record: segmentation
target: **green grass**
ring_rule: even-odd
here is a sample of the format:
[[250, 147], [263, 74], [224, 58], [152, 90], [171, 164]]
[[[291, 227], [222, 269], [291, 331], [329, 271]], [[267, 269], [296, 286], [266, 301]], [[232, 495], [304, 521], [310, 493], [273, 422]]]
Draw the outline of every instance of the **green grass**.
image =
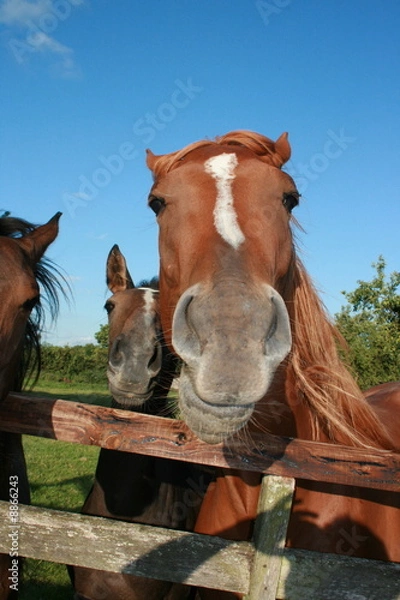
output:
[[[24, 436], [24, 446], [31, 489], [31, 504], [44, 507], [79, 512], [93, 482], [99, 448], [50, 440], [28, 436]], [[26, 558], [20, 590], [20, 600], [72, 600], [73, 593], [66, 567], [62, 565]], [[66, 399], [94, 404], [109, 405], [110, 397], [105, 387], [80, 384], [51, 383], [50, 385], [40, 381], [32, 394], [36, 396]]]
[[41, 378], [35, 386], [34, 390], [28, 393], [38, 397], [48, 397], [69, 400], [91, 404], [98, 404], [104, 406], [111, 406], [111, 398], [107, 386], [100, 384], [78, 383], [69, 383], [53, 381], [47, 381]]

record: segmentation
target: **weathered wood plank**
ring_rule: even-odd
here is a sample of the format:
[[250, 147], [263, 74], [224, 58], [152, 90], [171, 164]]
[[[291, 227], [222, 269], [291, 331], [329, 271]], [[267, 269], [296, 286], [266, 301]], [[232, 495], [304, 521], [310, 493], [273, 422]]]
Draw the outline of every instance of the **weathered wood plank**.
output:
[[398, 476], [400, 469], [400, 456], [382, 451], [359, 450], [311, 442], [278, 438], [271, 436], [254, 436], [254, 445], [250, 449], [248, 439], [245, 446], [239, 442], [230, 444], [229, 450], [221, 445], [211, 447], [197, 439], [182, 421], [172, 420], [102, 407], [64, 401], [33, 398], [14, 393], [0, 406], [0, 418], [2, 429], [79, 443], [99, 445], [104, 447], [206, 464], [260, 471], [273, 474], [349, 484], [354, 484], [399, 491]]
[[[234, 542], [215, 537], [148, 526], [29, 506], [20, 505], [17, 541], [19, 554], [23, 556], [55, 562], [170, 581], [202, 586], [206, 582], [211, 588], [246, 593], [249, 588], [249, 577], [251, 561], [254, 553], [251, 542]], [[10, 549], [10, 534], [9, 507], [8, 502], [0, 502], [0, 521], [3, 525], [0, 537], [0, 551], [8, 553]]]
[[303, 550], [285, 549], [283, 555], [280, 582], [276, 600], [400, 600], [400, 563], [387, 563], [380, 561], [307, 551]]
[[170, 458], [200, 464], [256, 471], [275, 475], [395, 491], [399, 492], [400, 455], [380, 450], [358, 449], [293, 439], [278, 438], [274, 436], [253, 436], [252, 440], [230, 442], [229, 448], [221, 444], [211, 446], [202, 442], [180, 421], [114, 409], [65, 401], [29, 397], [22, 394], [12, 394], [0, 406], [0, 423], [3, 430], [45, 437], [82, 444], [97, 445], [107, 448]]
[[281, 570], [281, 560], [285, 544], [288, 524], [290, 516], [293, 495], [295, 487], [295, 480], [286, 478], [271, 476], [264, 476], [258, 506], [258, 515], [256, 520], [253, 541], [256, 553], [253, 562], [250, 581], [250, 590], [246, 600], [272, 600], [276, 599]]
[[[20, 555], [44, 560], [191, 584], [247, 593], [249, 589], [249, 576], [254, 550], [251, 543], [243, 542], [233, 542], [219, 538], [111, 520], [20, 505], [20, 516], [17, 541]], [[400, 600], [400, 564], [285, 548], [283, 554], [277, 600]], [[9, 506], [7, 502], [0, 502], [0, 552], [9, 553], [10, 547]], [[265, 596], [260, 596], [258, 600], [265, 600]]]

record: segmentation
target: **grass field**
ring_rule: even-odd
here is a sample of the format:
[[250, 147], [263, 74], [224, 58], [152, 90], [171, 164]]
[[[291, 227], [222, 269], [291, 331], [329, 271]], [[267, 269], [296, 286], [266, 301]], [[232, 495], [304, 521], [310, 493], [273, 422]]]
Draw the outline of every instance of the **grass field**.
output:
[[57, 382], [40, 380], [35, 386], [33, 391], [27, 392], [34, 396], [43, 397], [50, 397], [54, 399], [62, 399], [93, 404], [99, 404], [105, 406], [109, 406], [111, 402], [111, 398], [106, 385], [94, 384]]
[[[31, 503], [42, 507], [79, 512], [93, 481], [99, 448], [90, 446], [84, 446], [28, 436], [24, 436], [24, 445], [31, 488]], [[24, 562], [24, 571], [20, 588], [20, 600], [72, 600], [73, 593], [66, 567], [63, 565], [28, 559]], [[37, 396], [66, 399], [94, 404], [109, 405], [110, 398], [106, 387], [80, 384], [48, 383], [41, 381], [32, 393]]]

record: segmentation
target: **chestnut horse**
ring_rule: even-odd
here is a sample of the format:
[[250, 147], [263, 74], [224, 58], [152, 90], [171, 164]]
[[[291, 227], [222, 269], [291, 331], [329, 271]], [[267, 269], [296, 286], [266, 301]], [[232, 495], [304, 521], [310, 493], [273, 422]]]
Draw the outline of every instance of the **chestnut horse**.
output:
[[[57, 213], [47, 224], [37, 227], [21, 219], [6, 217], [0, 218], [0, 400], [4, 399], [11, 390], [20, 391], [26, 376], [33, 374], [40, 365], [39, 333], [42, 327], [44, 314], [40, 301], [40, 285], [44, 292], [52, 317], [56, 316], [58, 309], [58, 292], [63, 290], [55, 276], [60, 274], [49, 262], [42, 259], [47, 248], [54, 240], [58, 233], [58, 223], [61, 213]], [[0, 432], [0, 496], [2, 500], [29, 503], [30, 497], [21, 435]], [[10, 555], [0, 555], [0, 600], [17, 598], [20, 581], [20, 564], [15, 548], [11, 548], [10, 537]]]
[[[200, 438], [209, 443], [228, 442], [234, 434], [250, 439], [253, 432], [267, 432], [278, 435], [362, 447], [370, 447], [400, 451], [399, 393], [386, 401], [369, 397], [367, 402], [339, 355], [340, 336], [332, 324], [296, 251], [292, 230], [292, 211], [298, 203], [300, 195], [292, 178], [281, 169], [291, 154], [287, 133], [283, 134], [275, 141], [254, 132], [236, 131], [216, 139], [194, 143], [177, 152], [157, 156], [148, 151], [147, 164], [153, 174], [154, 182], [149, 197], [149, 206], [156, 214], [159, 228], [160, 274], [160, 315], [166, 341], [182, 361], [179, 407], [186, 423]], [[400, 561], [400, 494], [298, 481], [286, 544], [294, 547]], [[260, 480], [258, 474], [223, 470], [216, 481], [211, 483], [202, 504], [196, 526], [197, 532], [222, 535], [231, 539], [249, 539], [256, 511]], [[220, 592], [203, 592], [204, 597], [230, 597]]]
[[[175, 370], [175, 360], [164, 344], [159, 320], [158, 291], [143, 287], [135, 288], [124, 258], [116, 244], [110, 252], [107, 262], [107, 284], [113, 295], [106, 301], [109, 323], [109, 351], [107, 372], [110, 392], [113, 396], [113, 407], [166, 416], [173, 416], [173, 407], [167, 397]], [[94, 484], [85, 502], [82, 513], [166, 527], [192, 530], [209, 479], [200, 469], [187, 463], [117, 451], [101, 449], [99, 456]], [[174, 599], [185, 598], [190, 590], [185, 586], [128, 575], [75, 567], [69, 569], [78, 600], [114, 600], [121, 597], [125, 600]]]

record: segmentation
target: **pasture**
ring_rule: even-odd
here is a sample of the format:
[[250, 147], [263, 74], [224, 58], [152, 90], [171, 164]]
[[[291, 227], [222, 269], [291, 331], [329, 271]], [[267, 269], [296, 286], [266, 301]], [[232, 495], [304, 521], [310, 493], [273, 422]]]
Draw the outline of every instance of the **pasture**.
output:
[[[99, 447], [85, 446], [28, 436], [24, 436], [24, 446], [31, 489], [32, 504], [48, 508], [69, 510], [78, 513], [92, 484], [99, 451]], [[21, 600], [70, 600], [73, 593], [68, 574], [65, 566], [47, 562], [28, 559], [25, 562], [21, 592]], [[106, 386], [85, 384], [47, 383], [41, 380], [32, 395], [70, 400], [108, 406], [110, 399]]]

